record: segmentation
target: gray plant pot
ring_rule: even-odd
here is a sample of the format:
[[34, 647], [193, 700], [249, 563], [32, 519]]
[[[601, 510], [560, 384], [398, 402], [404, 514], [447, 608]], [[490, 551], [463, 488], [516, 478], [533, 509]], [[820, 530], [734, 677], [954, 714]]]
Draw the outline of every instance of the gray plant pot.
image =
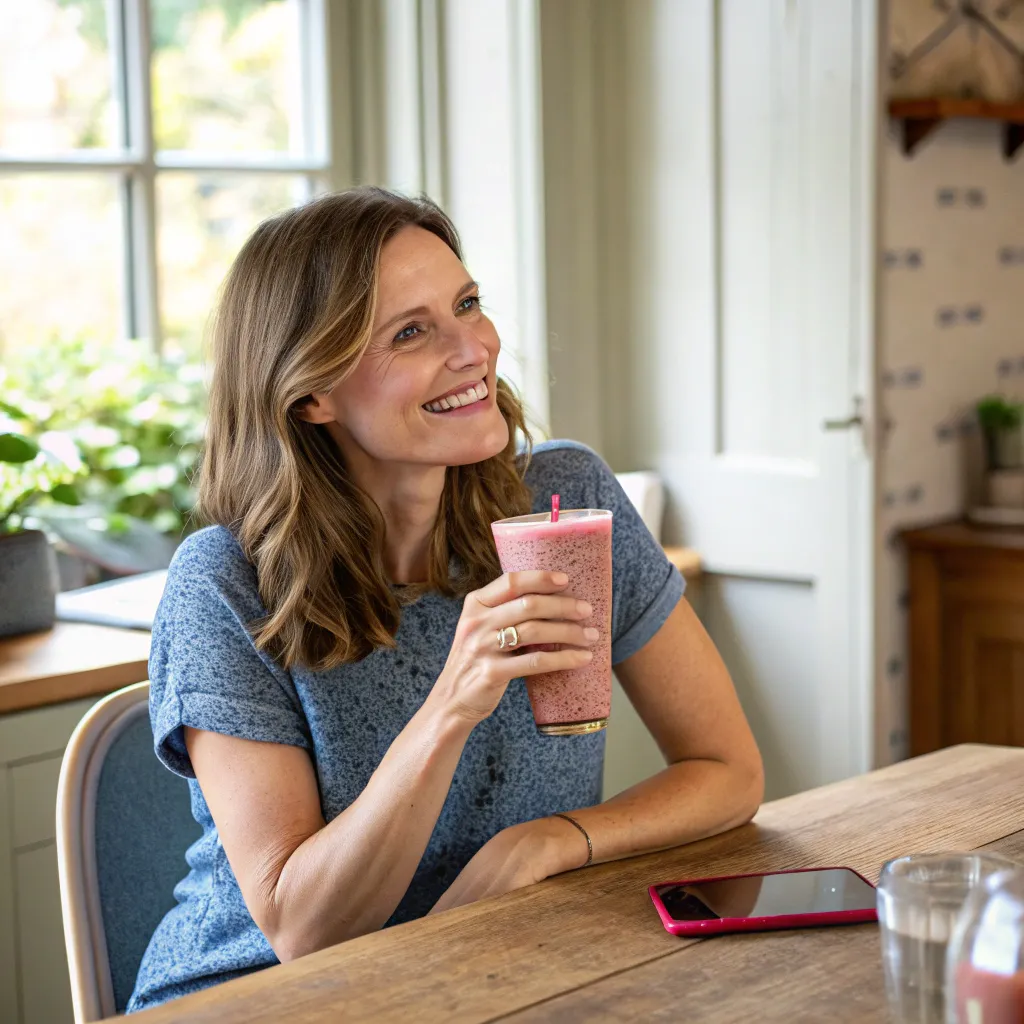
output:
[[0, 535], [0, 637], [45, 630], [52, 627], [55, 621], [56, 563], [45, 534], [39, 531], [22, 531], [17, 533]]
[[1020, 427], [997, 430], [990, 438], [990, 469], [997, 470], [1008, 470], [1021, 468], [1024, 464], [1024, 430]]

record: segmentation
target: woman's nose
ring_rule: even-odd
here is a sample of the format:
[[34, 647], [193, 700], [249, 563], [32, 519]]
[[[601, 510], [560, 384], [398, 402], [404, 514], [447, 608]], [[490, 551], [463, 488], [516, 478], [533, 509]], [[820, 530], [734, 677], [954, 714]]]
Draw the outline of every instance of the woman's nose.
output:
[[490, 353], [487, 347], [468, 324], [458, 323], [452, 327], [449, 336], [450, 351], [446, 361], [449, 368], [456, 372], [472, 367], [486, 365], [489, 361]]

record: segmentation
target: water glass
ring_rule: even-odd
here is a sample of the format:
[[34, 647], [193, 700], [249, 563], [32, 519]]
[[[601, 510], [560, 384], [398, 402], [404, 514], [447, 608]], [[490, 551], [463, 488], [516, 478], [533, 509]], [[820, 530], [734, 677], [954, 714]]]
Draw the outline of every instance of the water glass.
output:
[[1020, 1024], [1024, 1019], [1024, 869], [1018, 867], [993, 876], [967, 898], [950, 940], [947, 956], [947, 1016], [949, 1024]]
[[885, 981], [891, 1020], [900, 1024], [946, 1024], [945, 976], [947, 947], [959, 914], [968, 896], [992, 876], [1014, 865], [998, 855], [951, 852], [905, 856], [889, 862], [883, 868], [877, 889], [877, 903]]

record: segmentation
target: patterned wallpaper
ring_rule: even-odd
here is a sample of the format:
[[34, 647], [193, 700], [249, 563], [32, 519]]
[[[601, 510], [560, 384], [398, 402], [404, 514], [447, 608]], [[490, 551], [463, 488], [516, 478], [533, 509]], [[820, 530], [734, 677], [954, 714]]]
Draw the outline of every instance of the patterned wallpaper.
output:
[[878, 761], [884, 763], [907, 756], [907, 591], [905, 559], [897, 538], [901, 529], [961, 515], [980, 496], [982, 456], [971, 408], [978, 397], [996, 390], [1024, 397], [1024, 151], [1011, 163], [1003, 162], [998, 124], [960, 121], [943, 123], [909, 158], [902, 155], [892, 123], [883, 155], [878, 357], [881, 372], [879, 405], [884, 437], [880, 453], [878, 596]]

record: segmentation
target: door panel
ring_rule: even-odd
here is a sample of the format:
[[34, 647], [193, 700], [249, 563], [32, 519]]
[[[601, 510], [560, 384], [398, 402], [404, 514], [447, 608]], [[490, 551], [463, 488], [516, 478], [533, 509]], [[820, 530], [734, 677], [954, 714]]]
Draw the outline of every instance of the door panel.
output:
[[[630, 112], [637, 160], [633, 198], [639, 210], [635, 249], [643, 262], [640, 331], [650, 339], [646, 397], [634, 406], [643, 427], [641, 460], [661, 472], [669, 492], [664, 539], [698, 548], [710, 573], [778, 584], [780, 589], [722, 587], [713, 634], [732, 672], [751, 678], [749, 698], [764, 707], [783, 731], [760, 741], [802, 753], [795, 771], [780, 757], [768, 774], [812, 785], [865, 770], [871, 764], [873, 471], [868, 430], [824, 431], [822, 422], [852, 415], [858, 397], [868, 421], [872, 393], [877, 40], [876, 5], [860, 0], [769, 0], [755, 6], [698, 0], [651, 0], [633, 23], [632, 53], [647, 53], [633, 68], [644, 92]], [[776, 655], [770, 636], [801, 637], [796, 673], [779, 680], [768, 663]], [[811, 690], [814, 719], [799, 726], [781, 713]], [[801, 601], [788, 601], [780, 588], [801, 586]], [[755, 649], [732, 646], [737, 636], [754, 637]]]

